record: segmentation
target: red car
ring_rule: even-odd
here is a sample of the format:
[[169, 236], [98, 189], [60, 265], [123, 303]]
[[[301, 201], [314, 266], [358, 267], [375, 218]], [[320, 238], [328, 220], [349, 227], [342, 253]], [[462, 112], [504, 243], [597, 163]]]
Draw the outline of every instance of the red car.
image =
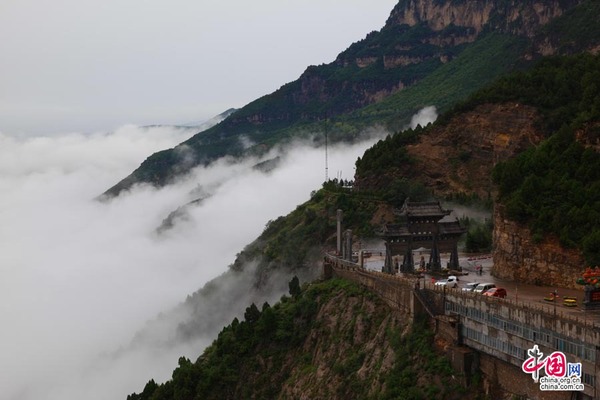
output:
[[494, 297], [504, 298], [507, 296], [507, 292], [504, 288], [500, 288], [496, 287], [497, 288], [492, 288], [482, 294], [484, 295]]

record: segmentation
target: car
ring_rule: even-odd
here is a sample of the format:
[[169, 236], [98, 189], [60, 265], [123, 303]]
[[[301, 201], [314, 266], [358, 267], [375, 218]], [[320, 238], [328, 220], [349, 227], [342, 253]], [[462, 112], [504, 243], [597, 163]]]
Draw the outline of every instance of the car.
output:
[[496, 287], [490, 289], [483, 293], [483, 295], [493, 297], [505, 298], [507, 295], [507, 291], [503, 288]]
[[478, 293], [484, 293], [490, 289], [494, 288], [497, 286], [495, 284], [491, 283], [481, 283], [477, 285], [473, 291], [473, 292]]
[[470, 283], [466, 283], [464, 287], [463, 286], [462, 291], [471, 292], [479, 285], [479, 282], [468, 282]]
[[436, 287], [437, 286], [446, 286], [452, 288], [456, 288], [458, 285], [458, 279], [456, 276], [452, 275], [445, 279], [439, 280], [435, 282]]

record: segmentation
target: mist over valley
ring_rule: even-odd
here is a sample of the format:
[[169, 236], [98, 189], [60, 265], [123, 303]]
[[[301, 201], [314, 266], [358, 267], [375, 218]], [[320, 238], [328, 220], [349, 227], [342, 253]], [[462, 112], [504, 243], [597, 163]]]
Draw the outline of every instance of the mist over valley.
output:
[[[200, 336], [188, 337], [182, 344], [177, 325], [189, 318], [189, 311], [179, 304], [210, 280], [226, 272], [238, 253], [261, 233], [267, 222], [291, 211], [321, 185], [325, 171], [325, 152], [304, 143], [274, 150], [264, 159], [280, 158], [279, 166], [267, 174], [254, 167], [261, 159], [223, 159], [208, 166], [197, 168], [174, 184], [158, 189], [141, 184], [113, 199], [98, 202], [97, 196], [107, 187], [129, 171], [151, 152], [180, 143], [192, 132], [183, 128], [126, 126], [112, 133], [19, 139], [0, 135], [0, 185], [3, 193], [0, 210], [1, 267], [4, 277], [1, 282], [3, 326], [1, 386], [8, 399], [122, 398], [152, 377], [166, 380], [181, 354], [195, 359], [225, 322], [242, 313], [252, 298], [252, 266], [247, 266], [247, 275], [230, 281], [230, 290], [223, 290], [229, 303], [204, 305], [208, 328]], [[329, 169], [351, 178], [355, 159], [380, 136], [382, 132], [356, 145], [329, 147]], [[205, 196], [205, 200], [187, 208], [185, 220], [176, 220], [172, 228], [159, 234], [156, 230], [172, 211], [196, 198], [200, 186]], [[288, 276], [263, 299], [275, 302], [287, 289]], [[240, 308], [230, 307], [232, 298]], [[143, 329], [147, 323], [152, 329]]]

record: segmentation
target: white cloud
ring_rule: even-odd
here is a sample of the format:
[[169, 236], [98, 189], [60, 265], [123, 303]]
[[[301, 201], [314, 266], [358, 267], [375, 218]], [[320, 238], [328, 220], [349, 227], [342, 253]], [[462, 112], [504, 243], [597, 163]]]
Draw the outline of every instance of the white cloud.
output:
[[421, 127], [425, 127], [430, 123], [434, 123], [438, 116], [436, 106], [427, 106], [420, 110], [416, 114], [412, 116], [410, 124], [409, 123], [410, 128], [415, 129], [419, 124]]
[[[143, 128], [128, 125], [110, 134], [76, 135], [20, 140], [0, 135], [0, 274], [0, 313], [3, 317], [3, 328], [0, 332], [0, 383], [4, 398], [15, 400], [87, 398], [92, 399], [124, 398], [128, 393], [141, 390], [148, 378], [167, 379], [181, 354], [195, 358], [207, 342], [202, 341], [162, 350], [143, 347], [116, 357], [98, 357], [103, 353], [109, 354], [128, 344], [136, 331], [159, 312], [169, 310], [209, 280], [223, 272], [243, 247], [259, 235], [268, 220], [286, 214], [309, 197], [310, 192], [320, 186], [324, 176], [324, 150], [299, 145], [282, 156], [283, 162], [279, 168], [267, 175], [251, 169], [252, 162], [237, 164], [223, 159], [211, 167], [196, 168], [193, 177], [159, 190], [146, 186], [137, 186], [131, 192], [107, 202], [97, 202], [94, 198], [129, 173], [153, 151], [174, 146], [189, 135], [190, 131], [165, 127]], [[154, 231], [169, 213], [193, 198], [199, 185], [212, 196], [190, 210], [189, 219], [160, 236]], [[344, 171], [344, 176], [352, 176], [354, 162], [371, 142], [329, 149], [329, 168]]]

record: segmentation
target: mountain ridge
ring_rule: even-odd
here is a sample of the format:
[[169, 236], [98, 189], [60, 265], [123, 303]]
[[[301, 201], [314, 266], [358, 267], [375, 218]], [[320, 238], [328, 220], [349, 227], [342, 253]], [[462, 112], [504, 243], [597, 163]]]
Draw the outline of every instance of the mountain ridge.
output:
[[[239, 157], [250, 151], [264, 151], [274, 144], [305, 134], [307, 128], [313, 131], [328, 129], [332, 140], [351, 141], [361, 133], [353, 127], [353, 119], [342, 121], [350, 130], [339, 129], [328, 121], [377, 103], [418, 83], [446, 64], [450, 64], [462, 52], [490, 32], [495, 31], [528, 40], [528, 50], [520, 54], [523, 61], [541, 56], [534, 43], [545, 42], [544, 51], [575, 51], [571, 48], [552, 46], [553, 41], [541, 32], [541, 28], [571, 9], [586, 2], [582, 0], [568, 0], [545, 2], [530, 0], [524, 2], [488, 0], [476, 7], [478, 12], [465, 19], [464, 7], [471, 3], [460, 0], [447, 1], [429, 0], [402, 0], [394, 7], [384, 27], [379, 31], [374, 31], [342, 52], [333, 63], [309, 67], [297, 80], [284, 85], [279, 89], [248, 104], [214, 127], [172, 149], [163, 150], [150, 156], [130, 175], [105, 192], [112, 197], [136, 183], [146, 182], [158, 186], [167, 184], [178, 175], [185, 173], [195, 166], [205, 164], [227, 155]], [[467, 76], [457, 85], [466, 87], [465, 93], [448, 92], [445, 96], [457, 100], [481, 86], [470, 83]], [[509, 70], [515, 65], [504, 65], [500, 71], [489, 74], [482, 71], [482, 82], [488, 82], [502, 72]], [[256, 145], [249, 149], [239, 140], [241, 136], [249, 137]], [[186, 163], [182, 163], [177, 149], [186, 146]], [[430, 104], [421, 104], [408, 112], [411, 116], [419, 109]], [[376, 117], [374, 123], [386, 121]], [[597, 39], [588, 46], [598, 45]]]
[[[523, 198], [511, 199], [511, 195], [525, 191], [532, 198], [540, 182], [527, 178], [524, 167], [545, 160], [542, 156], [535, 157], [535, 150], [564, 125], [575, 126], [581, 121], [584, 127], [574, 133], [585, 145], [583, 156], [597, 160], [590, 152], [599, 149], [597, 115], [598, 91], [591, 86], [597, 73], [597, 58], [589, 57], [560, 58], [556, 57], [538, 65], [537, 75], [517, 74], [510, 79], [498, 79], [492, 86], [478, 91], [467, 103], [451, 104], [434, 125], [396, 133], [368, 150], [357, 163], [356, 190], [346, 188], [335, 181], [327, 182], [311, 195], [311, 199], [286, 216], [269, 222], [260, 236], [240, 253], [227, 273], [213, 281], [187, 300], [185, 306], [193, 310], [185, 319], [177, 322], [176, 335], [187, 337], [198, 335], [205, 327], [206, 304], [215, 299], [236, 307], [241, 299], [230, 299], [227, 279], [240, 274], [239, 284], [252, 287], [253, 302], [264, 298], [267, 286], [277, 279], [280, 284], [283, 277], [303, 273], [308, 277], [317, 270], [323, 248], [335, 248], [335, 214], [337, 209], [344, 209], [344, 226], [351, 228], [356, 238], [367, 238], [372, 228], [393, 218], [392, 206], [401, 204], [408, 195], [418, 201], [438, 194], [454, 201], [459, 195], [467, 199], [492, 204], [498, 199], [498, 189], [504, 197], [500, 199], [518, 211]], [[532, 54], [538, 54], [536, 48], [553, 55], [566, 45], [567, 52], [575, 51], [566, 34], [538, 36], [535, 32], [520, 54], [524, 61]], [[511, 260], [495, 258], [494, 262], [503, 263], [501, 271], [504, 277], [513, 276], [524, 260], [533, 268], [536, 260], [528, 258], [534, 252], [513, 254], [516, 246], [501, 249], [512, 256]], [[497, 171], [506, 171], [506, 176], [516, 175], [530, 185], [523, 188], [516, 182], [498, 182], [493, 175], [494, 165], [508, 162]], [[553, 262], [541, 283], [556, 284], [556, 260], [562, 260], [561, 253], [546, 254]], [[522, 242], [545, 250], [546, 239], [536, 229]], [[545, 76], [544, 69], [561, 63], [575, 68]], [[577, 161], [579, 167], [576, 172], [591, 180], [596, 176]], [[585, 41], [585, 51], [596, 48], [600, 34]], [[511, 245], [524, 239], [510, 231], [506, 242]], [[600, 234], [590, 240], [588, 248], [600, 249]], [[582, 107], [578, 115], [570, 116], [573, 105], [585, 105], [589, 102], [590, 108]], [[571, 86], [568, 77], [581, 77], [582, 87]], [[388, 103], [382, 113], [388, 117], [394, 114], [394, 106]], [[573, 20], [577, 8], [558, 17]], [[587, 1], [578, 3], [595, 10], [599, 3]], [[506, 46], [513, 48], [512, 36], [495, 35], [506, 38]], [[556, 219], [574, 215], [566, 208]], [[497, 232], [501, 224], [495, 224], [494, 233], [496, 238], [505, 232]], [[407, 88], [386, 98], [400, 96], [412, 88]], [[532, 89], [545, 88], [548, 93], [540, 93]], [[562, 192], [568, 194], [569, 185], [564, 185]], [[552, 233], [553, 248], [559, 247]], [[505, 221], [512, 217], [505, 215], [498, 215]], [[189, 363], [185, 362], [181, 371], [186, 371]], [[577, 150], [577, 143], [566, 142]], [[484, 36], [491, 41], [493, 32]], [[366, 108], [384, 104], [385, 100]], [[585, 65], [592, 66], [592, 71], [586, 70]], [[517, 157], [518, 164], [509, 163]], [[531, 103], [533, 96], [538, 103]], [[586, 81], [590, 84], [586, 92]], [[512, 173], [523, 170], [523, 174]]]

